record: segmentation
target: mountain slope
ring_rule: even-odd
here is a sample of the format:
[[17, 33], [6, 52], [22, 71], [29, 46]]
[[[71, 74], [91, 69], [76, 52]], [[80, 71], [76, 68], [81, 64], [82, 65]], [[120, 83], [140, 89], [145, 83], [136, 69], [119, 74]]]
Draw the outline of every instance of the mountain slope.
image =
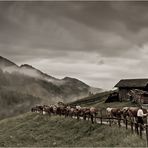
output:
[[29, 94], [33, 96], [42, 98], [42, 102], [47, 103], [55, 103], [58, 101], [64, 101], [64, 102], [73, 100], [77, 99], [83, 95], [87, 95], [89, 90], [89, 88], [86, 84], [86, 87], [82, 82], [83, 88], [79, 88], [81, 83], [78, 85], [74, 83], [73, 85], [68, 82], [66, 82], [62, 85], [55, 85], [55, 84], [44, 80], [38, 79], [24, 75], [21, 74], [17, 72], [13, 73], [8, 73], [1, 71], [0, 72], [0, 87], [9, 90], [11, 90], [19, 92], [26, 94]]
[[[0, 58], [0, 103], [1, 101], [0, 108], [1, 106], [0, 118], [3, 118], [14, 114], [14, 115], [19, 113], [19, 109], [18, 106], [21, 106], [21, 102], [22, 100], [22, 104], [25, 104], [25, 100], [27, 105], [24, 105], [24, 107], [20, 108], [21, 112], [30, 110], [30, 107], [35, 105], [33, 104], [54, 104], [58, 102], [59, 101], [65, 102], [69, 102], [80, 99], [80, 98], [88, 96], [90, 92], [91, 87], [79, 80], [74, 78], [66, 77], [62, 79], [58, 79], [51, 76], [27, 64], [21, 65], [20, 67], [18, 66], [14, 63], [5, 58], [1, 57]], [[11, 107], [11, 110], [7, 111], [5, 110], [7, 107]], [[8, 101], [9, 100], [11, 100], [11, 97], [13, 93], [13, 101]], [[21, 100], [21, 97], [22, 98], [26, 98], [26, 101], [25, 99]], [[18, 111], [15, 111], [17, 107]], [[3, 107], [3, 103], [5, 104]], [[31, 101], [28, 100], [30, 99]]]
[[16, 117], [7, 119], [0, 121], [0, 146], [3, 147], [13, 147], [11, 146], [18, 147], [51, 147], [55, 146], [60, 147], [145, 147], [145, 139], [140, 139], [140, 137], [136, 135], [131, 133], [131, 131], [123, 128], [119, 128], [115, 126], [110, 127], [106, 125], [93, 124], [87, 121], [78, 121], [75, 119], [68, 118], [57, 116], [53, 116], [49, 117], [48, 115], [43, 116], [43, 115], [32, 113], [27, 113]]
[[[48, 99], [53, 97], [58, 98], [63, 101], [69, 101], [69, 102], [90, 95], [88, 94], [92, 91], [92, 87], [89, 86], [83, 82], [79, 80], [74, 78], [66, 77], [62, 79], [58, 79], [51, 76], [45, 73], [44, 73], [28, 64], [24, 64], [19, 67], [14, 63], [5, 58], [1, 57], [0, 58], [0, 69], [2, 69], [1, 76], [2, 78], [3, 76], [3, 81], [1, 78], [1, 81], [5, 82], [6, 86], [10, 88], [10, 87], [14, 90], [22, 91], [31, 95], [43, 98], [48, 98]], [[95, 90], [101, 91], [101, 89], [97, 89]]]

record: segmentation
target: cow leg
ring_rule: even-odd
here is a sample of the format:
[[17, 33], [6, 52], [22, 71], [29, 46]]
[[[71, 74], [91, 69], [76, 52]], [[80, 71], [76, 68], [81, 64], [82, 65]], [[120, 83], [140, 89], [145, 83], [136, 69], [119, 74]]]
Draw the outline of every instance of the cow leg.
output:
[[67, 112], [63, 113], [65, 114], [65, 119], [67, 116]]
[[111, 115], [110, 118], [111, 116], [111, 122], [113, 125], [114, 122], [113, 116], [114, 117], [115, 116]]
[[97, 123], [96, 120], [97, 113], [95, 113], [95, 123]]
[[77, 120], [79, 120], [79, 115], [77, 115]]
[[51, 115], [51, 112], [49, 110], [48, 114], [50, 118]]
[[80, 119], [79, 112], [77, 115], [77, 119], [79, 120]]
[[89, 112], [88, 117], [88, 122], [91, 118], [91, 114]]
[[94, 124], [93, 117], [93, 115], [91, 115], [91, 120], [92, 124]]
[[84, 120], [86, 120], [86, 114], [84, 114], [83, 117]]
[[88, 114], [88, 122], [90, 117]]
[[71, 112], [70, 117], [73, 118], [73, 113], [72, 114]]

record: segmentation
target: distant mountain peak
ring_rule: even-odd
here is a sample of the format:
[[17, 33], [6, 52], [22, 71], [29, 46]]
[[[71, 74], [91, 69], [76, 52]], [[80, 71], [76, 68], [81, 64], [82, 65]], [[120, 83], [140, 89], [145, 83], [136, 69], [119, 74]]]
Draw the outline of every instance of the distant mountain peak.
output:
[[23, 64], [19, 67], [25, 67], [35, 69], [34, 67], [28, 64]]
[[68, 77], [64, 77], [63, 80], [74, 80], [76, 78]]
[[82, 85], [86, 87], [89, 87], [87, 84], [78, 79], [69, 77], [65, 77], [61, 80], [63, 80], [71, 84], [71, 85], [76, 84], [80, 86], [82, 86]]
[[35, 72], [40, 76], [43, 78], [48, 79], [57, 79], [53, 77], [45, 73], [44, 73], [41, 71], [37, 69], [31, 65], [27, 64], [23, 64], [19, 67], [21, 68], [25, 69], [23, 68], [34, 71]]

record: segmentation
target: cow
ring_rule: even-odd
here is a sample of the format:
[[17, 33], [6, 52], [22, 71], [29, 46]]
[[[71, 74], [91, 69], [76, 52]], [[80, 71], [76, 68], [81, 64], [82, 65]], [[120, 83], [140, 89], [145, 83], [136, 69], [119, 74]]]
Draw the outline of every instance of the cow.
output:
[[90, 107], [90, 112], [91, 122], [94, 123], [93, 119], [95, 119], [95, 123], [96, 122], [96, 118], [98, 111], [99, 110], [94, 107]]
[[129, 107], [123, 107], [121, 110], [122, 116], [124, 120], [124, 123], [127, 118], [128, 116], [128, 111]]
[[69, 115], [72, 119], [74, 115], [74, 113], [75, 107], [71, 107], [69, 110]]
[[[106, 113], [108, 118], [118, 118], [118, 119], [121, 119], [122, 111], [120, 108], [110, 108], [109, 106], [106, 110]], [[113, 121], [115, 121], [113, 120]], [[114, 122], [114, 123], [116, 123]]]
[[68, 109], [67, 110], [67, 105], [62, 102], [58, 102], [57, 109], [57, 114], [61, 116], [61, 115], [65, 115], [65, 117], [67, 117], [67, 113]]
[[79, 121], [82, 111], [82, 107], [78, 105], [76, 105], [74, 109], [74, 114], [77, 118]]
[[42, 113], [43, 115], [43, 106], [41, 105], [36, 105], [36, 106], [31, 108], [31, 112]]
[[70, 112], [71, 108], [70, 106], [66, 106], [65, 109], [65, 117], [68, 117]]
[[46, 114], [51, 115], [52, 111], [52, 108], [50, 106], [44, 105], [43, 108], [43, 115]]
[[55, 105], [51, 105], [52, 111], [54, 115], [57, 115], [58, 113], [58, 107]]
[[[133, 122], [137, 122], [137, 113], [139, 109], [139, 107], [129, 107], [127, 113], [128, 118]], [[147, 109], [142, 108], [144, 114], [148, 113]]]
[[84, 120], [86, 120], [87, 116], [89, 121], [90, 116], [90, 108], [86, 107], [82, 107], [81, 109], [81, 113], [83, 117]]
[[127, 119], [128, 117], [130, 121], [135, 122], [136, 122], [137, 116], [137, 114], [139, 107], [129, 107], [126, 113]]
[[31, 108], [31, 112], [37, 112], [37, 107], [36, 106]]
[[88, 121], [90, 117], [91, 118], [91, 122], [94, 123], [94, 120], [93, 120], [95, 117], [95, 123], [96, 121], [96, 116], [98, 112], [98, 111], [99, 110], [94, 107], [81, 107], [79, 114], [80, 115], [82, 116], [85, 121], [88, 116]]

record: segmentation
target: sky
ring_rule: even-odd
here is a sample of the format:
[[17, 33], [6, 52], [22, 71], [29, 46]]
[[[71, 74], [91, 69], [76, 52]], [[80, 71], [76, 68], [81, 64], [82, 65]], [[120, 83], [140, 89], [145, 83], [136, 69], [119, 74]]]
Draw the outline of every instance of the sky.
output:
[[117, 82], [121, 79], [130, 78], [148, 78], [148, 30], [148, 2], [146, 1], [141, 2], [115, 1], [94, 2], [62, 1], [57, 1], [23, 2], [0, 1], [0, 55], [9, 59], [19, 65], [24, 64], [29, 64], [52, 76], [59, 78], [63, 78], [67, 76], [79, 79], [91, 86], [106, 89], [112, 89]]

